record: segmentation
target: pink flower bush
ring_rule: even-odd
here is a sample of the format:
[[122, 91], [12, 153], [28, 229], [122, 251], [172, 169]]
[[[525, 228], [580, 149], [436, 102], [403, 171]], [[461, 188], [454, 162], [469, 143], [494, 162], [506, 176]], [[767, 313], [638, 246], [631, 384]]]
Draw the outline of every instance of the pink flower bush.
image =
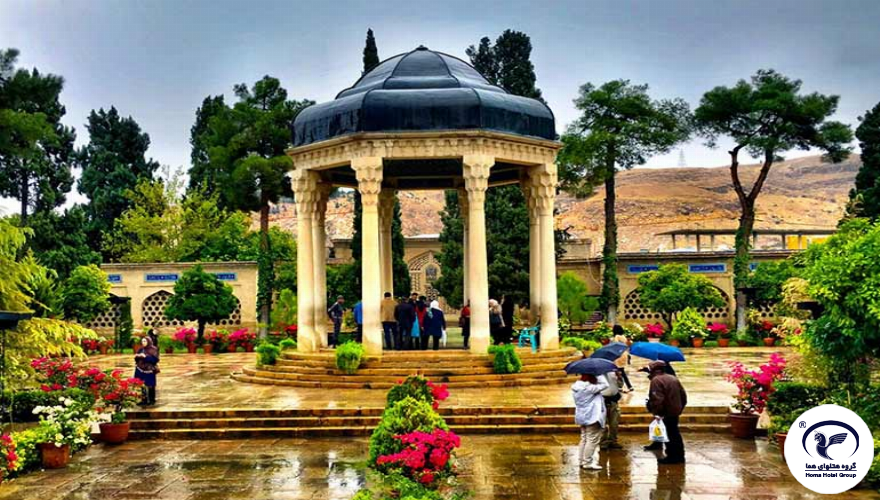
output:
[[194, 343], [197, 337], [197, 331], [192, 328], [179, 328], [175, 333], [173, 337], [173, 341], [183, 345], [186, 345]]
[[722, 323], [715, 322], [708, 324], [707, 328], [711, 334], [717, 337], [721, 338], [728, 334], [730, 328], [726, 324]]
[[650, 338], [662, 338], [665, 332], [664, 328], [659, 322], [654, 324], [649, 324], [644, 327], [643, 332]]
[[238, 330], [231, 333], [228, 338], [229, 343], [239, 346], [242, 346], [248, 343], [253, 342], [256, 338], [256, 334], [250, 331], [246, 328]]
[[446, 431], [438, 428], [429, 433], [417, 431], [393, 437], [405, 445], [401, 451], [393, 454], [380, 456], [377, 460], [378, 464], [389, 464], [400, 469], [403, 475], [424, 485], [431, 485], [438, 479], [452, 472], [451, 460], [454, 449], [460, 447], [460, 438], [451, 431]]
[[787, 362], [781, 355], [774, 353], [767, 364], [761, 365], [758, 370], [747, 370], [741, 362], [727, 362], [732, 371], [725, 378], [737, 386], [738, 392], [734, 397], [735, 401], [733, 408], [746, 415], [763, 412], [770, 394], [775, 390], [774, 383], [782, 377]]
[[430, 388], [432, 396], [434, 400], [432, 403], [432, 406], [436, 411], [439, 407], [439, 402], [448, 399], [449, 393], [447, 384], [436, 385], [429, 381], [425, 384]]

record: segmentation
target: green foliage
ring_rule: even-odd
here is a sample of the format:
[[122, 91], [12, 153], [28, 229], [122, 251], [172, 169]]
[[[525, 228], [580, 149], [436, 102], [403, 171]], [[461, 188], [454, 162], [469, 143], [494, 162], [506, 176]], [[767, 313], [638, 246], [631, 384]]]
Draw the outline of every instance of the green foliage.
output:
[[115, 333], [116, 347], [119, 349], [132, 345], [133, 321], [131, 313], [131, 301], [129, 298], [119, 305], [120, 311], [120, 315], [115, 328]]
[[283, 289], [280, 294], [275, 307], [272, 312], [272, 324], [275, 329], [279, 331], [283, 330], [288, 326], [293, 325], [297, 325], [297, 297], [295, 293], [289, 289]]
[[229, 285], [222, 283], [215, 275], [206, 273], [199, 264], [183, 273], [180, 279], [175, 283], [174, 294], [170, 297], [166, 306], [165, 314], [168, 318], [186, 321], [198, 321], [198, 343], [202, 342], [205, 324], [219, 321], [228, 317], [234, 310], [236, 306], [236, 300]]
[[594, 328], [591, 333], [593, 337], [600, 340], [604, 339], [609, 340], [613, 338], [614, 334], [612, 325], [605, 321], [599, 321]]
[[425, 377], [417, 375], [410, 375], [402, 383], [396, 384], [388, 391], [386, 402], [386, 407], [390, 408], [398, 402], [408, 398], [426, 402], [430, 404], [434, 402], [434, 399], [431, 388], [427, 385], [428, 381]]
[[275, 345], [268, 342], [265, 342], [258, 345], [255, 349], [255, 351], [258, 355], [258, 365], [274, 365], [281, 352], [281, 347]]
[[464, 291], [463, 286], [463, 258], [465, 250], [463, 246], [464, 224], [457, 192], [453, 190], [444, 191], [445, 204], [440, 214], [442, 229], [440, 233], [441, 252], [437, 256], [442, 272], [434, 286], [446, 300], [449, 304], [456, 305], [463, 304]]
[[20, 322], [14, 333], [6, 335], [6, 374], [5, 387], [12, 389], [27, 387], [33, 385], [35, 373], [30, 364], [33, 359], [46, 356], [56, 356], [78, 358], [86, 356], [79, 344], [79, 340], [88, 339], [97, 339], [98, 335], [93, 331], [75, 324], [55, 319], [43, 318], [34, 318], [29, 320]]
[[399, 197], [395, 196], [392, 222], [391, 226], [392, 246], [392, 270], [393, 286], [399, 296], [404, 296], [410, 292], [412, 288], [410, 270], [405, 258], [405, 240], [403, 232], [401, 206], [400, 207]]
[[854, 217], [865, 217], [875, 221], [880, 219], [880, 102], [872, 109], [867, 111], [864, 116], [859, 118], [861, 122], [855, 132], [855, 136], [859, 140], [860, 156], [862, 164], [856, 176], [855, 186], [850, 192], [850, 202], [847, 208], [847, 215]]
[[359, 280], [355, 264], [340, 264], [342, 265], [328, 266], [327, 271], [327, 289], [328, 303], [331, 298], [334, 302], [337, 296], [343, 296], [347, 304], [354, 304], [360, 296]]
[[[89, 238], [91, 242], [103, 242], [103, 238], [110, 234], [115, 220], [132, 204], [125, 193], [134, 188], [141, 179], [151, 179], [158, 166], [157, 162], [146, 159], [145, 155], [150, 143], [149, 135], [142, 132], [140, 127], [134, 119], [121, 117], [115, 108], [111, 107], [109, 111], [99, 110], [90, 113], [86, 127], [90, 135], [90, 142], [77, 153], [77, 164], [82, 170], [77, 189], [90, 200], [85, 208], [89, 219]], [[104, 261], [112, 261], [118, 257], [101, 244]]]
[[38, 446], [38, 444], [50, 441], [44, 429], [38, 426], [15, 432], [14, 431], [11, 435], [19, 459], [14, 473], [18, 475], [36, 469], [41, 465], [41, 455]]
[[532, 48], [530, 37], [524, 33], [508, 29], [503, 32], [496, 40], [493, 47], [488, 37], [482, 38], [478, 49], [472, 45], [465, 50], [472, 65], [491, 83], [497, 85], [512, 94], [537, 99], [543, 101], [541, 92], [536, 86], [536, 76], [533, 64], [530, 59]]
[[372, 29], [368, 29], [366, 36], [365, 46], [363, 50], [363, 73], [366, 73], [379, 64], [380, 61], [375, 38]]
[[193, 190], [203, 190], [209, 196], [216, 193], [219, 186], [216, 169], [211, 168], [208, 148], [210, 147], [209, 141], [205, 135], [208, 131], [210, 120], [227, 109], [223, 95], [208, 96], [203, 100], [202, 104], [196, 111], [196, 119], [190, 131], [191, 157], [191, 166], [189, 172], [189, 187]]
[[27, 236], [31, 231], [27, 229], [21, 229], [0, 218], [0, 310], [13, 311], [26, 311], [32, 299], [30, 286], [32, 276], [39, 272], [39, 267], [33, 259], [22, 257]]
[[74, 269], [69, 278], [62, 284], [61, 295], [62, 306], [65, 316], [81, 323], [87, 323], [110, 308], [109, 295], [111, 287], [106, 274], [97, 265], [92, 264], [85, 266], [81, 266]]
[[660, 266], [658, 270], [644, 273], [638, 277], [640, 298], [642, 306], [657, 312], [662, 315], [667, 324], [671, 324], [676, 314], [688, 307], [699, 309], [711, 307], [720, 307], [724, 306], [724, 301], [718, 289], [712, 285], [711, 281], [704, 276], [690, 273], [685, 265], [679, 264], [668, 264]]
[[749, 297], [748, 305], [752, 307], [771, 306], [781, 302], [783, 298], [783, 285], [790, 279], [799, 275], [792, 258], [779, 261], [762, 262], [757, 265], [756, 269], [749, 274], [745, 286], [756, 288], [755, 293]]
[[580, 324], [587, 320], [590, 316], [598, 307], [598, 302], [596, 298], [587, 295], [588, 291], [586, 283], [579, 278], [575, 272], [567, 271], [562, 274], [557, 280], [557, 286], [558, 306], [561, 316], [566, 318], [572, 324]]
[[28, 219], [27, 224], [34, 232], [28, 237], [29, 245], [41, 264], [55, 270], [61, 279], [66, 279], [75, 267], [84, 265], [101, 263], [101, 254], [96, 250], [97, 246], [90, 240], [87, 233], [88, 221], [86, 211], [82, 205], [75, 205], [61, 212], [55, 211], [46, 211], [36, 212]]
[[38, 266], [31, 275], [28, 284], [31, 297], [26, 309], [34, 311], [34, 317], [56, 317], [63, 313], [61, 292], [57, 282], [57, 273], [53, 270], [40, 266]]
[[588, 352], [592, 352], [602, 347], [601, 343], [593, 340], [585, 339], [578, 337], [564, 337], [560, 343], [563, 346], [573, 347], [581, 351]]
[[158, 338], [158, 347], [163, 351], [168, 348], [175, 348], [175, 343], [171, 336], [165, 335], [160, 335]]
[[824, 387], [814, 384], [791, 381], [786, 382], [778, 382], [774, 384], [775, 391], [769, 396], [767, 404], [767, 411], [772, 415], [785, 415], [795, 412], [803, 413], [802, 412], [819, 405], [826, 399], [829, 390]]
[[519, 373], [523, 367], [514, 345], [506, 345], [490, 346], [488, 351], [490, 355], [493, 355], [493, 371], [497, 374], [508, 374]]
[[35, 389], [15, 391], [8, 390], [4, 391], [0, 400], [0, 405], [5, 411], [0, 417], [7, 422], [10, 418], [15, 422], [33, 422], [38, 421], [38, 417], [32, 412], [34, 408], [40, 406], [54, 406], [60, 404], [61, 398], [69, 398], [86, 407], [92, 407], [95, 402], [95, 397], [89, 392], [76, 388], [47, 392], [40, 389]]
[[391, 406], [387, 407], [383, 413], [380, 421], [371, 436], [369, 446], [369, 458], [368, 463], [379, 471], [383, 471], [383, 467], [375, 463], [379, 456], [398, 453], [402, 448], [402, 443], [393, 437], [415, 431], [430, 432], [437, 428], [449, 430], [442, 417], [435, 412], [429, 403], [408, 397]]
[[704, 343], [704, 347], [710, 348], [714, 348], [719, 347], [719, 345], [718, 341], [707, 341]]
[[364, 356], [364, 350], [363, 345], [356, 342], [349, 341], [337, 347], [335, 351], [336, 365], [338, 369], [347, 374], [355, 374], [361, 363]]
[[697, 310], [691, 307], [687, 307], [678, 314], [674, 322], [671, 334], [671, 338], [684, 342], [688, 342], [694, 338], [704, 338], [708, 337], [708, 332], [705, 320]]
[[281, 340], [278, 344], [279, 347], [282, 351], [287, 350], [297, 350], [297, 342], [290, 338], [286, 338]]

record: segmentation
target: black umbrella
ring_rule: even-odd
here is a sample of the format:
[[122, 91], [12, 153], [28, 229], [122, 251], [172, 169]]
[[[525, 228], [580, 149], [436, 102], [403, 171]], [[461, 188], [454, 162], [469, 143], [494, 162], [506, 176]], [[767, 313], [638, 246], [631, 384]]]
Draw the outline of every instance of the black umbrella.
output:
[[625, 343], [617, 342], [612, 342], [595, 351], [589, 358], [603, 359], [611, 361], [614, 361], [621, 357], [628, 347]]
[[586, 359], [576, 360], [566, 365], [565, 372], [569, 374], [583, 374], [600, 375], [617, 370], [617, 366], [612, 362], [606, 359], [588, 358]]

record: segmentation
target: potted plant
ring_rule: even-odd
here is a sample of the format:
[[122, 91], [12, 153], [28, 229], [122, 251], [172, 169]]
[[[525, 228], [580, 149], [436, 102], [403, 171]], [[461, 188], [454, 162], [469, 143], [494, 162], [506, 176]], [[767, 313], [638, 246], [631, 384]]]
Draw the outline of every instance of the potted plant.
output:
[[40, 422], [37, 431], [42, 438], [38, 446], [41, 452], [42, 467], [49, 469], [63, 468], [68, 464], [72, 448], [82, 448], [91, 443], [90, 429], [96, 420], [96, 415], [85, 403], [66, 397], [61, 397], [57, 406], [38, 406], [34, 408], [33, 413], [39, 416]]
[[160, 336], [158, 339], [159, 345], [158, 347], [166, 353], [164, 354], [173, 354], [175, 347], [175, 341], [171, 337], [167, 336]]
[[253, 352], [253, 342], [256, 338], [256, 334], [251, 332], [246, 328], [245, 328], [234, 331], [228, 336], [229, 346], [230, 344], [229, 352], [235, 352], [235, 349], [239, 346], [244, 347], [247, 352]]
[[612, 326], [608, 323], [604, 321], [598, 321], [596, 325], [592, 332], [594, 338], [598, 340], [602, 345], [606, 345], [610, 342], [614, 335]]
[[734, 383], [737, 388], [737, 393], [734, 397], [735, 402], [732, 406], [737, 413], [729, 412], [729, 418], [733, 435], [738, 438], [747, 439], [754, 437], [759, 415], [764, 411], [768, 398], [774, 389], [774, 383], [782, 377], [786, 362], [784, 358], [775, 352], [767, 364], [761, 365], [758, 370], [747, 370], [741, 362], [728, 362], [731, 372], [725, 377], [728, 381]]
[[665, 333], [664, 327], [659, 322], [654, 324], [649, 324], [644, 327], [644, 332], [646, 335], [649, 342], [656, 343], [660, 342], [663, 337]]
[[109, 349], [113, 346], [114, 342], [112, 339], [103, 339], [98, 342], [98, 349], [101, 355], [105, 355], [108, 353]]
[[775, 330], [773, 323], [767, 320], [763, 320], [759, 325], [758, 330], [761, 336], [763, 342], [766, 347], [770, 347], [774, 346], [776, 341]]
[[213, 330], [205, 334], [205, 340], [206, 342], [203, 346], [204, 353], [208, 354], [212, 352], [212, 350], [219, 353], [223, 351], [227, 346], [228, 336], [226, 331], [222, 330]]
[[174, 345], [177, 347], [185, 347], [190, 354], [196, 353], [197, 349], [195, 342], [197, 335], [196, 329], [191, 328], [179, 328], [175, 333], [173, 337]]
[[716, 322], [708, 324], [707, 328], [711, 335], [712, 335], [716, 338], [719, 347], [728, 347], [730, 342], [729, 335], [729, 330], [728, 326], [724, 323]]
[[734, 337], [736, 342], [739, 347], [744, 347], [749, 346], [752, 342], [752, 336], [747, 329], [738, 330]]
[[126, 410], [132, 408], [140, 402], [142, 397], [142, 381], [136, 378], [122, 378], [120, 370], [115, 370], [106, 378], [101, 397], [101, 402], [104, 406], [104, 411], [110, 413], [110, 422], [103, 422], [99, 426], [102, 441], [109, 444], [120, 444], [126, 441], [130, 431], [130, 423], [126, 419]]

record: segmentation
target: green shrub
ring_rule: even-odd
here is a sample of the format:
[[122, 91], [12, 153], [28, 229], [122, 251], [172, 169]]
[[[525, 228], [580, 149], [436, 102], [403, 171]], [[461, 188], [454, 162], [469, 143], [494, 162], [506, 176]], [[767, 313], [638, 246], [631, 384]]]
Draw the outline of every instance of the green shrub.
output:
[[352, 374], [356, 373], [362, 361], [364, 354], [364, 350], [363, 345], [356, 342], [349, 341], [341, 345], [336, 348], [336, 364], [337, 368], [347, 374]]
[[874, 439], [874, 452], [875, 454], [874, 459], [866, 476], [865, 481], [869, 484], [876, 488], [880, 486], [880, 439]]
[[816, 385], [798, 382], [778, 382], [774, 384], [775, 391], [769, 396], [766, 408], [769, 414], [774, 415], [784, 416], [794, 412], [800, 413], [806, 410], [819, 405], [826, 399], [828, 392], [824, 387]]
[[274, 365], [281, 352], [281, 348], [276, 345], [269, 343], [262, 343], [255, 348], [255, 350], [258, 354], [258, 365]]
[[720, 344], [716, 341], [707, 341], [704, 343], [704, 347], [712, 347], [712, 348], [720, 346], [718, 345]]
[[431, 405], [434, 400], [431, 389], [427, 384], [428, 380], [423, 376], [413, 375], [406, 378], [403, 382], [392, 387], [387, 394], [386, 408], [389, 408], [398, 402], [409, 397], [419, 401], [423, 401]]
[[494, 355], [493, 364], [494, 373], [499, 374], [511, 374], [521, 372], [522, 363], [513, 345], [489, 346], [489, 354]]
[[705, 321], [701, 314], [694, 308], [688, 307], [679, 313], [674, 322], [670, 337], [681, 342], [688, 342], [693, 338], [707, 338], [708, 332]]
[[594, 351], [601, 348], [601, 344], [593, 340], [585, 339], [577, 337], [566, 337], [561, 340], [561, 345], [566, 346], [573, 347], [581, 351]]
[[38, 444], [50, 440], [42, 427], [38, 426], [12, 433], [11, 437], [15, 446], [15, 451], [18, 456], [18, 461], [14, 473], [18, 475], [28, 471], [33, 470], [39, 467], [41, 463], [41, 456], [38, 448]]
[[61, 398], [70, 398], [86, 407], [92, 407], [95, 402], [94, 396], [90, 393], [81, 389], [73, 388], [59, 391], [46, 392], [41, 390], [5, 391], [0, 399], [1, 405], [7, 413], [2, 416], [3, 420], [7, 420], [11, 417], [14, 422], [33, 422], [38, 421], [38, 417], [33, 414], [33, 409], [38, 406], [53, 406], [58, 405]]
[[610, 324], [604, 321], [599, 321], [596, 325], [592, 332], [592, 336], [596, 339], [602, 340], [603, 339], [612, 339], [614, 335], [613, 328]]
[[175, 347], [174, 341], [170, 336], [166, 335], [160, 335], [158, 338], [159, 347], [163, 352], [169, 347], [173, 349]]
[[393, 437], [415, 431], [430, 432], [437, 428], [448, 430], [446, 423], [440, 415], [435, 412], [429, 403], [417, 400], [411, 397], [407, 397], [385, 409], [379, 423], [371, 435], [369, 446], [369, 464], [381, 472], [385, 472], [383, 466], [376, 464], [376, 460], [380, 456], [399, 452], [402, 448], [402, 443]]
[[297, 343], [294, 339], [286, 338], [279, 341], [278, 346], [283, 350], [297, 350]]

